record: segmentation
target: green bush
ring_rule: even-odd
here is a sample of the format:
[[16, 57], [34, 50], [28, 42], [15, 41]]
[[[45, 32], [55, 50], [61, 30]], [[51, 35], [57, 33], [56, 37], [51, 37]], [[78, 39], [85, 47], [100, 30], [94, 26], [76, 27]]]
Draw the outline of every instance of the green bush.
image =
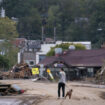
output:
[[54, 52], [55, 48], [62, 48], [63, 51], [67, 51], [68, 50], [70, 45], [74, 45], [76, 49], [74, 50], [85, 50], [86, 48], [84, 45], [80, 44], [67, 43], [63, 43], [59, 45], [55, 45], [57, 46], [51, 48], [51, 49], [47, 54], [47, 56], [54, 56], [55, 54], [55, 50]]

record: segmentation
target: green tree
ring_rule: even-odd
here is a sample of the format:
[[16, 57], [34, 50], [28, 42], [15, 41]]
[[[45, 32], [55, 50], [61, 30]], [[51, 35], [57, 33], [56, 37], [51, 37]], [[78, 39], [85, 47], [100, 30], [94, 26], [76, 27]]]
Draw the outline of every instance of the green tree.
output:
[[51, 48], [51, 49], [47, 54], [47, 56], [54, 56], [55, 52], [55, 48], [62, 48], [63, 51], [67, 51], [68, 50], [70, 45], [74, 45], [77, 51], [78, 50], [85, 50], [87, 48], [85, 46], [81, 44], [77, 44], [67, 43], [62, 43], [64, 44], [56, 45], [56, 46]]
[[[22, 37], [23, 34], [23, 37], [31, 36], [30, 40], [31, 39], [40, 39], [41, 30], [41, 26], [42, 18], [45, 17], [47, 18], [47, 23], [45, 27], [45, 36], [48, 37], [52, 37], [53, 33], [53, 29], [55, 25], [56, 26], [57, 32], [57, 36], [56, 36], [58, 40], [78, 41], [81, 40], [81, 41], [85, 41], [87, 40], [92, 41], [93, 45], [97, 46], [98, 47], [105, 41], [103, 37], [105, 37], [105, 16], [104, 12], [105, 8], [105, 0], [3, 0], [3, 4], [2, 5], [6, 10], [6, 15], [11, 18], [12, 17], [16, 17], [19, 19], [18, 26], [18, 31]], [[98, 31], [99, 28], [102, 28], [102, 31]], [[83, 20], [86, 19], [88, 20]]]
[[41, 39], [41, 35], [40, 37], [41, 31], [41, 18], [38, 12], [35, 8], [32, 8], [29, 14], [29, 16], [27, 16], [20, 18], [20, 20], [18, 24], [18, 28], [17, 28], [19, 32], [20, 36], [23, 36], [27, 38], [27, 37], [31, 37], [33, 39]]
[[[61, 13], [59, 10], [60, 9], [59, 5], [52, 5], [54, 6], [50, 6], [48, 10], [48, 17], [47, 24], [46, 28], [48, 29], [45, 29], [49, 31], [46, 32], [47, 36], [47, 37], [51, 37], [51, 35], [55, 34], [54, 33], [54, 27], [58, 28], [57, 29], [57, 36], [61, 35], [60, 34], [60, 30], [61, 24], [60, 26], [59, 20]], [[52, 37], [53, 38], [53, 35]]]
[[0, 55], [0, 69], [10, 68], [9, 67], [9, 60], [4, 56]]
[[0, 44], [0, 52], [5, 52], [3, 54], [5, 58], [9, 60], [9, 67], [11, 67], [17, 63], [17, 54], [19, 50], [19, 49], [14, 46], [11, 42], [12, 41], [4, 41], [4, 42]]
[[99, 48], [102, 43], [105, 42], [105, 37], [104, 39], [105, 35], [105, 15], [104, 12], [105, 8], [104, 4], [105, 6], [105, 1], [103, 0], [97, 0], [94, 5], [95, 11], [94, 8], [91, 12], [92, 16], [91, 14], [89, 27], [90, 29], [90, 34], [88, 35], [89, 39], [93, 42], [94, 46]]
[[4, 42], [2, 43], [0, 43], [0, 51], [2, 51], [6, 54], [5, 55], [4, 54], [5, 58], [9, 60], [9, 67], [13, 66], [17, 61], [17, 53], [18, 49], [14, 46], [12, 45], [12, 41], [13, 39], [18, 37], [18, 33], [16, 27], [17, 23], [16, 25], [16, 22], [13, 21], [7, 17], [5, 18], [0, 18], [0, 39], [3, 39]]
[[16, 27], [16, 22], [13, 21], [7, 17], [5, 18], [0, 18], [0, 39], [11, 40], [14, 38], [17, 38], [18, 37], [18, 33]]

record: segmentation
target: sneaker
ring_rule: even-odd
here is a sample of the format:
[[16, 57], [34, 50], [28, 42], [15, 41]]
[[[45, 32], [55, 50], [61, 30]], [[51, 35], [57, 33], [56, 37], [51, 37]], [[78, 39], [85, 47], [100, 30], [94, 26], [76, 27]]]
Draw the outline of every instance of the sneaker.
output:
[[65, 97], [62, 97], [62, 99], [65, 99]]
[[56, 98], [59, 99], [60, 99], [60, 97]]

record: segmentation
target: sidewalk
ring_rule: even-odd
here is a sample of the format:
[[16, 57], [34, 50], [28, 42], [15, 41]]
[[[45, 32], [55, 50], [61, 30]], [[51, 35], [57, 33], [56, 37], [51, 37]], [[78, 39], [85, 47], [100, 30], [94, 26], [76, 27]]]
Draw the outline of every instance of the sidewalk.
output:
[[100, 88], [105, 89], [105, 85], [101, 85], [88, 83], [75, 82], [71, 82], [72, 84], [72, 86], [83, 87], [98, 88]]

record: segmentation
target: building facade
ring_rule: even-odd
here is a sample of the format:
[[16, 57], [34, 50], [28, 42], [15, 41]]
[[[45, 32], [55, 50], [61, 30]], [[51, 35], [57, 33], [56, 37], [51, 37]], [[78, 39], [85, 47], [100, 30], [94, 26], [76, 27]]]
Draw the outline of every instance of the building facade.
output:
[[91, 49], [91, 42], [66, 42], [60, 41], [52, 42], [51, 40], [51, 43], [47, 41], [48, 42], [41, 43], [41, 41], [37, 40], [26, 40], [20, 39], [20, 42], [18, 38], [16, 42], [15, 40], [15, 45], [18, 46], [19, 46], [20, 50], [20, 52], [18, 54], [18, 63], [22, 62], [22, 61], [27, 63], [27, 61], [30, 66], [30, 62], [34, 61], [33, 62], [33, 66], [38, 64], [38, 63], [46, 58], [46, 54], [50, 51], [51, 48], [56, 46], [57, 45], [64, 43], [67, 43], [80, 44], [84, 45], [88, 50]]
[[104, 65], [105, 59], [105, 49], [96, 49], [92, 50], [70, 50], [65, 54], [60, 55], [58, 56], [54, 56], [48, 57], [39, 63], [39, 65], [42, 64], [46, 67], [49, 67], [51, 70], [53, 74], [54, 75], [55, 75], [55, 71], [56, 72], [61, 69], [59, 68], [64, 68], [67, 75], [67, 79], [70, 80], [83, 78], [88, 77], [94, 77], [98, 70], [100, 70], [100, 68]]

